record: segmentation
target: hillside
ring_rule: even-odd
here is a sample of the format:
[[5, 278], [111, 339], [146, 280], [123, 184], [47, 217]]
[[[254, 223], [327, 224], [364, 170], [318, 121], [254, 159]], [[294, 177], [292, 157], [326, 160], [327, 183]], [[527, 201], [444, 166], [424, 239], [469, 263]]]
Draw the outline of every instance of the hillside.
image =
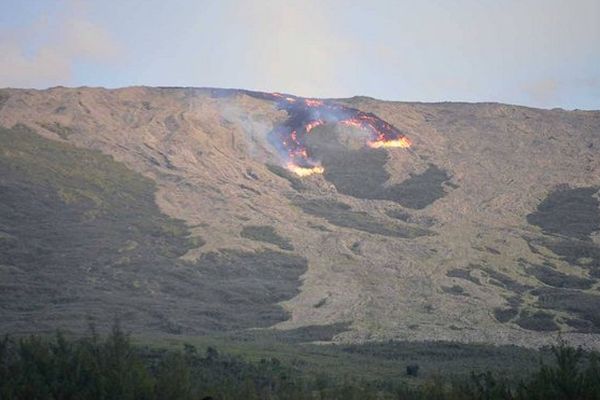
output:
[[[116, 316], [134, 333], [184, 335], [237, 332], [252, 328], [270, 328], [311, 341], [448, 340], [537, 346], [554, 341], [558, 331], [570, 341], [600, 348], [600, 111], [542, 110], [501, 104], [417, 103], [389, 102], [360, 97], [320, 101], [238, 90], [133, 87], [113, 90], [90, 88], [34, 90], [0, 89], [0, 332], [19, 333], [85, 329], [90, 318], [106, 328]], [[291, 147], [286, 136], [302, 125], [304, 134]], [[374, 137], [369, 129], [375, 127], [385, 138]], [[385, 141], [398, 141], [397, 147], [384, 146]]]

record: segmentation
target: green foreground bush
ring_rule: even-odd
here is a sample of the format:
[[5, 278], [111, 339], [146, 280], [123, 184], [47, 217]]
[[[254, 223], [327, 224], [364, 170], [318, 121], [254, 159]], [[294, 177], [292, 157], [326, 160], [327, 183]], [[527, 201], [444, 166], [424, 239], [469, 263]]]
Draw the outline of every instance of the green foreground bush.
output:
[[[132, 345], [128, 336], [116, 326], [110, 335], [102, 339], [93, 332], [85, 338], [70, 341], [59, 333], [52, 340], [33, 336], [17, 339], [6, 337], [0, 342], [0, 399], [75, 399], [79, 400], [90, 399], [206, 399], [341, 399], [465, 399], [600, 399], [600, 359], [598, 354], [572, 348], [562, 341], [552, 348], [556, 360], [553, 365], [540, 364], [540, 369], [518, 382], [511, 382], [495, 377], [492, 373], [472, 374], [470, 379], [432, 379], [417, 387], [411, 387], [399, 381], [368, 381], [305, 376], [274, 358], [253, 363], [229, 355], [221, 354], [211, 346], [201, 355], [194, 346], [187, 345], [180, 351], [153, 350]], [[404, 371], [398, 373], [400, 378]]]

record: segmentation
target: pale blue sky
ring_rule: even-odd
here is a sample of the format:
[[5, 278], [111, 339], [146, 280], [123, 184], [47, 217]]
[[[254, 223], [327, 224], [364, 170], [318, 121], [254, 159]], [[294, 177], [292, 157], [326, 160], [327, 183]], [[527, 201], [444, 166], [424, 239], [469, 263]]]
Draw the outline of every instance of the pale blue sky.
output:
[[600, 0], [522, 0], [518, 1], [464, 0], [426, 1], [378, 0], [361, 1], [345, 0], [296, 1], [290, 0], [108, 0], [100, 1], [0, 0], [0, 87], [98, 86], [113, 87], [136, 85], [227, 87], [286, 92], [312, 97], [344, 97], [364, 95], [393, 100], [420, 101], [494, 101], [548, 108], [554, 107], [589, 109], [600, 109]]

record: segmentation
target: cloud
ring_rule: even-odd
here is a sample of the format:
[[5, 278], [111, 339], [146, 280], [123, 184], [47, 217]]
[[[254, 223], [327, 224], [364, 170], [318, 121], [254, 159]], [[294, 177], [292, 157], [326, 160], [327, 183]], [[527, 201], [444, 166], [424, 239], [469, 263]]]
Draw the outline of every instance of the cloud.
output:
[[343, 88], [338, 76], [340, 66], [349, 54], [355, 53], [352, 43], [336, 32], [326, 9], [321, 3], [313, 1], [300, 2], [249, 0], [237, 3], [229, 16], [233, 21], [230, 26], [237, 26], [243, 33], [239, 39], [243, 44], [245, 67], [251, 70], [255, 87], [267, 90], [285, 91], [308, 96], [322, 96], [340, 92]]
[[210, 38], [215, 47], [207, 51], [198, 51], [197, 79], [227, 86], [239, 86], [268, 91], [284, 91], [306, 96], [331, 97], [361, 94], [390, 99], [437, 101], [445, 100], [496, 101], [552, 106], [561, 100], [569, 101], [585, 87], [565, 88], [568, 76], [599, 76], [588, 69], [598, 61], [600, 44], [600, 26], [594, 18], [600, 10], [600, 3], [593, 0], [581, 0], [567, 4], [559, 0], [510, 1], [501, 3], [464, 0], [453, 2], [417, 2], [394, 0], [373, 0], [367, 5], [359, 0], [295, 1], [255, 0], [230, 1], [216, 24], [208, 23], [196, 40], [201, 43]]
[[[70, 2], [37, 7], [51, 9], [62, 4], [60, 12], [51, 11], [19, 31], [2, 29], [2, 21], [19, 22], [23, 15], [35, 14], [35, 7], [25, 6], [29, 12], [18, 12], [14, 6], [0, 20], [0, 86], [99, 85], [112, 87], [136, 84], [159, 85], [234, 87], [320, 97], [343, 97], [358, 94], [387, 99], [430, 101], [495, 101], [548, 107], [599, 108], [600, 25], [597, 20], [600, 12], [600, 0], [509, 0], [502, 2], [468, 0], [417, 2], [410, 0], [284, 0], [238, 0], [216, 1], [182, 0], [136, 0], [89, 2], [89, 13], [81, 3]], [[119, 74], [106, 72], [119, 66]]]
[[[521, 89], [525, 95], [526, 104], [530, 104], [540, 107], [548, 108], [562, 106], [569, 101], [573, 102], [571, 106], [566, 108], [590, 109], [587, 98], [593, 101], [598, 99], [598, 93], [600, 89], [600, 79], [596, 76], [590, 75], [579, 77], [574, 76], [564, 77], [557, 77], [541, 79], [535, 79], [522, 85]], [[573, 99], [580, 99], [575, 103]]]
[[559, 82], [554, 79], [543, 79], [524, 86], [523, 89], [527, 95], [531, 98], [535, 104], [544, 105], [552, 104], [557, 98], [559, 91]]
[[118, 60], [121, 50], [119, 44], [100, 26], [88, 19], [84, 8], [79, 2], [70, 2], [55, 16], [42, 16], [28, 26], [17, 29], [0, 31], [0, 87], [32, 87], [37, 88], [58, 85], [67, 85], [72, 82], [74, 66], [77, 62], [112, 63]]

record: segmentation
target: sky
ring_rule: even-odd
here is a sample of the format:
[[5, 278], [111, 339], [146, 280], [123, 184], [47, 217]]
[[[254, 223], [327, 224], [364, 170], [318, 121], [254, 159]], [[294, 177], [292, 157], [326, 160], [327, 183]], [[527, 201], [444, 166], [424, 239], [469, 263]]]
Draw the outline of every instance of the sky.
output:
[[111, 88], [135, 85], [217, 87], [283, 92], [309, 97], [347, 97], [361, 95], [390, 100], [436, 102], [440, 101], [499, 102], [546, 108], [600, 109], [600, 0], [450, 0], [440, 1], [368, 0], [97, 0], [0, 0], [0, 87], [102, 86]]

